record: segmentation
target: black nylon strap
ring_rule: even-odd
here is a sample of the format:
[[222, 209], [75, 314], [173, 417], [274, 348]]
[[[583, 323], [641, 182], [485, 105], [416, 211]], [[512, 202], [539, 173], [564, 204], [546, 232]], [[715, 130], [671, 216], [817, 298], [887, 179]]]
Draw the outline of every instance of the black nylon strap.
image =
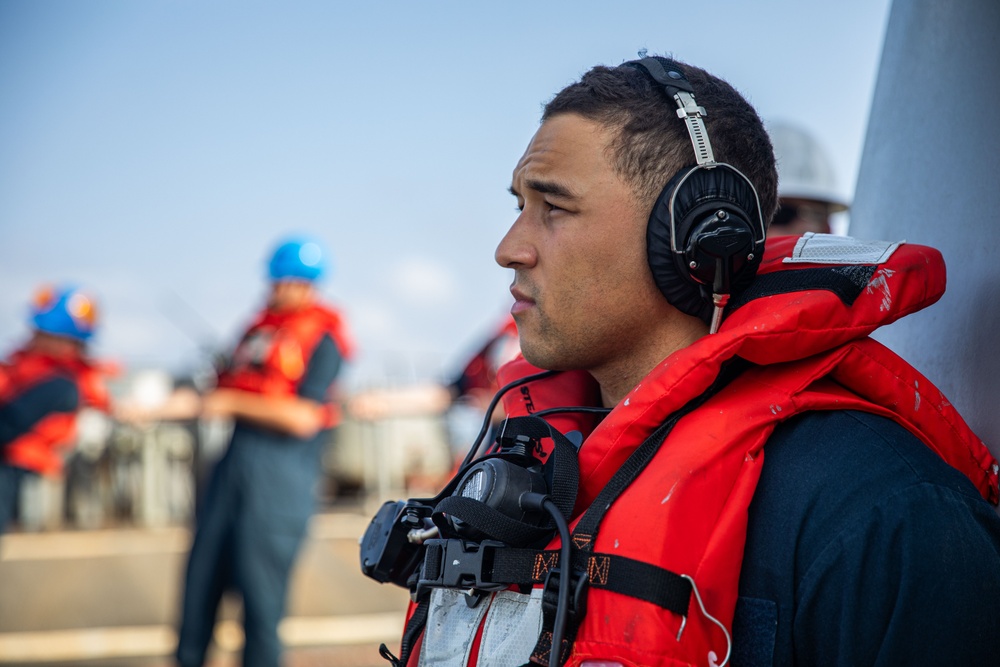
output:
[[675, 73], [673, 77], [669, 75], [665, 63], [669, 63], [668, 59], [653, 57], [646, 57], [640, 60], [623, 63], [622, 67], [629, 67], [643, 70], [655, 81], [665, 88], [669, 97], [673, 98], [680, 89], [693, 94], [695, 90], [677, 66], [670, 67], [670, 71]]
[[404, 631], [401, 642], [400, 653], [398, 660], [398, 665], [405, 667], [409, 661], [410, 655], [418, 638], [420, 637], [426, 624], [429, 611], [429, 598], [425, 598], [419, 601]]
[[590, 506], [573, 530], [574, 542], [581, 549], [590, 550], [595, 541], [599, 526], [606, 512], [620, 495], [638, 476], [654, 456], [679, 420], [700, 406], [717, 393], [747, 367], [748, 363], [741, 359], [735, 357], [724, 365], [719, 375], [708, 389], [676, 411], [641, 444], [615, 473]]
[[[589, 586], [605, 589], [651, 603], [683, 616], [687, 615], [691, 590], [690, 583], [679, 575], [664, 568], [623, 556], [575, 550], [573, 556], [573, 569], [587, 573]], [[528, 549], [502, 548], [495, 551], [490, 579], [495, 583], [518, 584], [531, 584], [542, 583], [550, 570], [558, 566], [559, 550], [540, 551]]]
[[426, 544], [423, 562], [422, 573], [433, 579], [438, 579], [442, 574], [442, 564], [443, 550], [440, 544], [432, 540]]
[[506, 437], [508, 433], [527, 436], [534, 439], [552, 438], [554, 444], [553, 451], [545, 465], [547, 478], [550, 488], [549, 496], [566, 519], [570, 518], [575, 502], [579, 484], [579, 468], [576, 448], [568, 438], [541, 418], [533, 416], [510, 417], [503, 426], [502, 437]]
[[435, 515], [446, 514], [458, 519], [475, 528], [491, 539], [519, 545], [529, 545], [551, 535], [553, 531], [552, 525], [537, 527], [514, 519], [475, 499], [459, 496], [451, 496], [440, 501], [435, 509]]
[[508, 432], [526, 435], [533, 438], [538, 438], [553, 437], [552, 433], [558, 433], [545, 421], [536, 417], [530, 416], [520, 416], [507, 418], [502, 427], [501, 436], [506, 436]]
[[846, 306], [851, 306], [857, 298], [867, 286], [878, 267], [873, 265], [844, 265], [801, 269], [758, 275], [752, 284], [729, 301], [727, 312], [731, 313], [754, 299], [781, 294], [810, 290], [823, 290], [833, 292]]
[[[550, 666], [553, 634], [551, 624], [547, 626], [543, 622], [543, 627], [526, 667], [537, 665]], [[572, 645], [575, 640], [579, 627], [581, 619], [572, 619], [566, 631], [566, 635], [563, 639], [560, 653], [561, 659], [559, 664], [565, 664], [569, 657]], [[546, 615], [546, 621], [551, 621], [550, 617]]]
[[379, 645], [379, 653], [381, 657], [387, 661], [394, 667], [404, 667], [396, 656], [395, 657], [385, 643]]
[[683, 415], [678, 411], [651, 434], [629, 457], [616, 472], [608, 483], [600, 492], [573, 530], [573, 535], [587, 536], [587, 540], [577, 543], [582, 548], [589, 549], [595, 538], [599, 525], [610, 506], [641, 472], [649, 462], [669, 433]]
[[566, 437], [555, 429], [550, 427], [553, 434], [554, 448], [545, 466], [546, 475], [550, 486], [550, 497], [568, 523], [571, 517], [579, 487], [579, 467], [577, 449]]

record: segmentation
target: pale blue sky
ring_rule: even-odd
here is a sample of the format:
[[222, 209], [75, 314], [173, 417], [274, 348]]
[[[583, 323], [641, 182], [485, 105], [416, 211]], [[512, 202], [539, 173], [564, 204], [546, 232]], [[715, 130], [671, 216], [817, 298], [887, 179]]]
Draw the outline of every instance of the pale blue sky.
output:
[[813, 133], [833, 160], [844, 196], [852, 195], [890, 0], [800, 1], [608, 2], [252, 2], [0, 0], [0, 353], [6, 353], [27, 335], [25, 303], [39, 282], [75, 280], [97, 293], [104, 317], [94, 352], [118, 359], [131, 369], [192, 366], [202, 358], [193, 337], [228, 345], [264, 295], [263, 261], [274, 239], [288, 231], [316, 232], [333, 251], [335, 272], [323, 291], [346, 310], [363, 351], [349, 377], [353, 386], [446, 376], [509, 307], [509, 273], [492, 263], [494, 248], [516, 213], [508, 188], [511, 170], [537, 126], [541, 104], [595, 63], [617, 65], [643, 48], [697, 64], [730, 81], [748, 97], [766, 120], [792, 120]]

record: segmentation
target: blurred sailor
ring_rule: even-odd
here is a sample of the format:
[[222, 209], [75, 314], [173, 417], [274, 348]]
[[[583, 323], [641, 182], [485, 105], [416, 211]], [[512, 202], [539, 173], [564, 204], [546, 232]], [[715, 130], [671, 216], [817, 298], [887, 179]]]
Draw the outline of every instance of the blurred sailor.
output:
[[472, 356], [449, 385], [450, 392], [456, 399], [467, 399], [476, 404], [485, 407], [499, 388], [496, 378], [499, 367], [516, 357], [520, 351], [516, 324], [512, 317], [508, 314], [497, 329]]
[[817, 141], [808, 132], [797, 126], [785, 123], [772, 123], [768, 128], [776, 159], [779, 177], [778, 190], [780, 208], [775, 215], [768, 229], [768, 236], [799, 235], [809, 232], [818, 233], [831, 233], [831, 215], [846, 211], [849, 204], [838, 191], [834, 171], [829, 157]]
[[276, 630], [284, 614], [289, 575], [316, 504], [316, 489], [321, 478], [321, 456], [331, 428], [339, 422], [339, 412], [331, 398], [331, 388], [352, 348], [341, 313], [319, 302], [315, 284], [326, 272], [328, 257], [317, 239], [295, 236], [279, 243], [267, 264], [271, 284], [269, 300], [242, 338], [225, 369], [220, 373], [216, 389], [202, 399], [202, 417], [231, 418], [235, 423], [229, 446], [214, 470], [198, 514], [197, 527], [187, 569], [177, 660], [183, 666], [202, 665], [214, 628], [217, 609], [224, 590], [234, 587], [243, 597], [245, 641], [243, 665], [278, 665], [282, 648]]
[[64, 453], [74, 442], [76, 434], [76, 416], [80, 409], [89, 406], [107, 410], [108, 394], [103, 382], [101, 369], [87, 355], [87, 343], [94, 333], [97, 317], [93, 299], [75, 286], [45, 287], [37, 291], [30, 310], [31, 336], [27, 343], [0, 364], [0, 533], [15, 514], [22, 484], [30, 476], [58, 476], [62, 473]]

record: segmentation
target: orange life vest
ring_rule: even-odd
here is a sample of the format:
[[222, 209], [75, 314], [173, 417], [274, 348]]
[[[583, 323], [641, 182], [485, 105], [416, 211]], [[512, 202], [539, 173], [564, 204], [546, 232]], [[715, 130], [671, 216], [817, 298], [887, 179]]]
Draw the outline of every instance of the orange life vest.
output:
[[[941, 254], [930, 248], [903, 244], [878, 264], [836, 265], [801, 262], [797, 237], [771, 240], [757, 280], [727, 317], [720, 330], [669, 356], [647, 375], [598, 425], [588, 432], [579, 453], [580, 479], [573, 529], [574, 561], [587, 572], [586, 611], [562, 652], [567, 665], [603, 660], [628, 666], [721, 664], [728, 653], [746, 532], [747, 512], [760, 474], [768, 438], [779, 423], [806, 411], [851, 409], [875, 413], [897, 421], [967, 476], [990, 503], [998, 502], [998, 466], [992, 455], [933, 384], [885, 347], [867, 337], [875, 328], [934, 303], [944, 291], [945, 275]], [[468, 664], [491, 664], [488, 653], [498, 647], [498, 616], [533, 605], [530, 595], [505, 591], [492, 595], [470, 629], [447, 625], [450, 611], [432, 604], [426, 627], [442, 630], [436, 636], [471, 632]], [[705, 401], [679, 419], [636, 477], [605, 508], [595, 501], [632, 456], [670, 417], [701, 398]], [[663, 607], [656, 592], [623, 585], [622, 572], [639, 568], [693, 582], [685, 591], [694, 600], [682, 615]], [[539, 381], [524, 392], [511, 392], [504, 403], [512, 416], [565, 404]], [[527, 576], [510, 580], [540, 584], [557, 561], [558, 538], [534, 556]], [[727, 364], [738, 357], [750, 366], [713, 395], [703, 398]], [[537, 371], [520, 358], [500, 371], [502, 384]], [[548, 665], [551, 636], [543, 627], [530, 661]], [[576, 396], [593, 391], [593, 380], [584, 374], [573, 373]], [[497, 549], [494, 567], [500, 569], [502, 549]], [[471, 618], [456, 605], [456, 619]], [[798, 256], [800, 263], [788, 264], [783, 260]], [[702, 614], [700, 604], [721, 626]]]
[[508, 315], [494, 334], [473, 356], [462, 370], [455, 384], [462, 396], [479, 392], [487, 392], [487, 398], [492, 396], [499, 388], [496, 375], [499, 367], [516, 356], [518, 342], [516, 324], [512, 317]]
[[[54, 377], [64, 377], [76, 383], [80, 397], [80, 407], [92, 407], [103, 410], [108, 410], [109, 398], [100, 367], [80, 355], [57, 356], [26, 348], [13, 354], [7, 362], [0, 365], [0, 405], [11, 402], [36, 385]], [[63, 469], [62, 450], [72, 445], [76, 436], [76, 413], [53, 412], [36, 422], [32, 428], [3, 447], [3, 459], [7, 464], [46, 475], [58, 475]]]
[[[304, 308], [286, 312], [276, 312], [266, 308], [260, 312], [237, 346], [228, 367], [219, 375], [217, 386], [276, 396], [294, 396], [304, 375], [313, 352], [324, 336], [329, 335], [336, 345], [341, 356], [346, 360], [353, 355], [354, 346], [340, 313], [331, 307], [315, 303]], [[330, 401], [325, 406], [327, 413], [325, 427], [335, 426], [340, 420], [339, 408]]]

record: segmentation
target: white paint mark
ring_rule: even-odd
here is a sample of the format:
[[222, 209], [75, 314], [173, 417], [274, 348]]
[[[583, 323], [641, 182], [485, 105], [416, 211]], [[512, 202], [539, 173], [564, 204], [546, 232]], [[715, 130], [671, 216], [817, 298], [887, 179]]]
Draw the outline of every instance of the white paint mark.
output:
[[629, 406], [630, 404], [630, 398], [627, 397], [624, 402], [624, 406]]
[[882, 292], [882, 299], [880, 307], [880, 311], [887, 311], [891, 308], [892, 302], [892, 295], [887, 280], [893, 276], [895, 271], [885, 268], [878, 269], [865, 290], [870, 294], [874, 293], [876, 289]]
[[776, 415], [777, 413], [782, 411], [782, 409], [780, 405], [771, 404], [769, 407], [772, 413]]
[[616, 549], [619, 547], [619, 543], [618, 539], [615, 539], [614, 546], [615, 550]]
[[915, 380], [914, 384], [915, 386], [915, 398], [914, 411], [919, 410], [921, 399], [919, 391], [919, 382]]
[[661, 502], [661, 505], [667, 503], [670, 499], [676, 487], [678, 482], [675, 482], [666, 496]]

